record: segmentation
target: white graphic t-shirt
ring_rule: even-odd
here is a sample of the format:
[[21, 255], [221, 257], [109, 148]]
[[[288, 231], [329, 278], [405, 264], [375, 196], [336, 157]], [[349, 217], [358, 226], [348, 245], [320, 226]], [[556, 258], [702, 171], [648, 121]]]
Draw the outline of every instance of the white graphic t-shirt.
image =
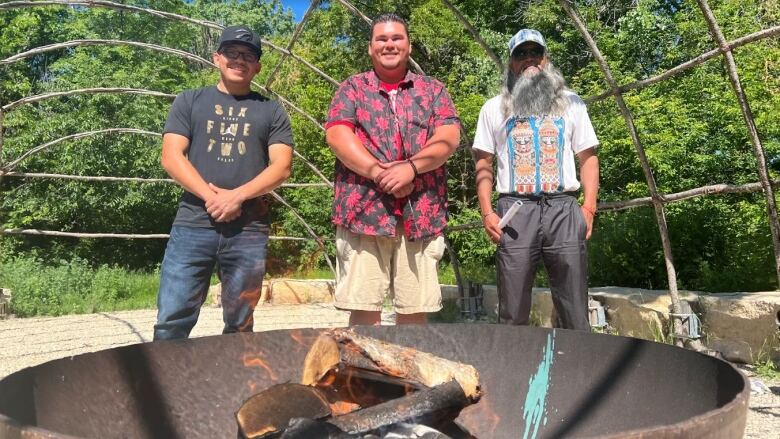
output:
[[481, 109], [472, 148], [494, 154], [497, 159], [496, 190], [500, 193], [533, 194], [575, 191], [581, 187], [577, 178], [574, 155], [584, 150], [598, 145], [598, 140], [588, 115], [585, 103], [574, 93], [568, 91], [569, 105], [564, 116], [504, 117], [501, 110], [501, 96], [496, 96], [487, 101]]

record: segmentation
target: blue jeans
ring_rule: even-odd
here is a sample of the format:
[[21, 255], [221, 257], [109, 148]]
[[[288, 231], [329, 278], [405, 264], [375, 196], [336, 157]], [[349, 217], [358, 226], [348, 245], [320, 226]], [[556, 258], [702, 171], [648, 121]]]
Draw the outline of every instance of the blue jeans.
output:
[[268, 231], [249, 231], [219, 225], [216, 229], [179, 226], [172, 227], [161, 270], [161, 278], [157, 302], [158, 310], [157, 322], [154, 327], [154, 340], [187, 338], [197, 321], [201, 306], [205, 300], [215, 263], [219, 263], [219, 276], [221, 280], [224, 328], [222, 333], [251, 332], [253, 328], [253, 312], [259, 298], [266, 267], [265, 263], [268, 237]]

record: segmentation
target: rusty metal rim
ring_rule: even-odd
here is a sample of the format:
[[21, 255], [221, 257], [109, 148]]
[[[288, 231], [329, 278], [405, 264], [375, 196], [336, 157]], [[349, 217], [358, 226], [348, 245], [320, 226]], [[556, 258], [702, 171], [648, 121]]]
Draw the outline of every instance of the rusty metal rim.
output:
[[722, 407], [714, 410], [710, 410], [704, 413], [676, 423], [657, 427], [641, 429], [636, 429], [609, 435], [597, 436], [595, 437], [602, 439], [633, 438], [654, 437], [664, 433], [671, 434], [667, 437], [689, 437], [692, 430], [695, 432], [695, 427], [699, 425], [706, 425], [716, 419], [722, 419], [724, 414], [737, 410], [741, 407], [745, 407], [745, 415], [741, 418], [744, 425], [746, 422], [750, 391], [747, 377], [738, 369], [729, 362], [721, 359], [715, 359], [725, 363], [742, 378], [743, 388], [733, 399]]

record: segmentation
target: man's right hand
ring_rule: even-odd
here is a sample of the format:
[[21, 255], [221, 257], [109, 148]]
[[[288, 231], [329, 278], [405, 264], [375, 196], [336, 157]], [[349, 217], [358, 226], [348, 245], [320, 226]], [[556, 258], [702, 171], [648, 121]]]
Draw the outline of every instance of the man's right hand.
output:
[[[385, 192], [382, 187], [378, 184], [379, 176], [383, 174], [384, 172], [395, 164], [404, 163], [403, 161], [397, 161], [388, 163], [378, 162], [373, 165], [370, 170], [370, 177], [377, 185], [377, 189], [380, 191]], [[396, 198], [404, 198], [410, 195], [414, 191], [415, 187], [414, 181], [411, 182], [396, 189], [388, 192]]]
[[206, 200], [205, 205], [207, 212], [216, 222], [226, 223], [232, 221], [240, 216], [242, 203], [245, 201], [238, 189], [230, 190], [220, 188], [209, 182], [209, 189], [214, 193]]
[[395, 191], [391, 192], [392, 195], [396, 198], [404, 198], [408, 196], [414, 191], [415, 187], [414, 183], [410, 183], [406, 185]]
[[500, 219], [497, 213], [493, 211], [487, 215], [483, 216], [483, 225], [489, 237], [495, 244], [499, 243], [501, 236], [503, 232], [498, 226]]

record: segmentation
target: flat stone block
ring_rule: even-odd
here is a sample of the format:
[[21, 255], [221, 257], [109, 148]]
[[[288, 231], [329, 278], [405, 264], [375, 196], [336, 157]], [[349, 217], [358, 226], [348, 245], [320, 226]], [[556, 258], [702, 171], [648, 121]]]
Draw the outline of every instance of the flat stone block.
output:
[[329, 303], [333, 302], [333, 295], [335, 291], [335, 280], [308, 280], [286, 279], [274, 279], [268, 282], [268, 302], [273, 305], [288, 304]]
[[754, 292], [752, 293], [729, 293], [702, 295], [699, 302], [702, 310], [704, 323], [709, 343], [715, 349], [720, 351], [728, 359], [732, 358], [749, 359], [748, 363], [769, 358], [780, 362], [780, 292]]

